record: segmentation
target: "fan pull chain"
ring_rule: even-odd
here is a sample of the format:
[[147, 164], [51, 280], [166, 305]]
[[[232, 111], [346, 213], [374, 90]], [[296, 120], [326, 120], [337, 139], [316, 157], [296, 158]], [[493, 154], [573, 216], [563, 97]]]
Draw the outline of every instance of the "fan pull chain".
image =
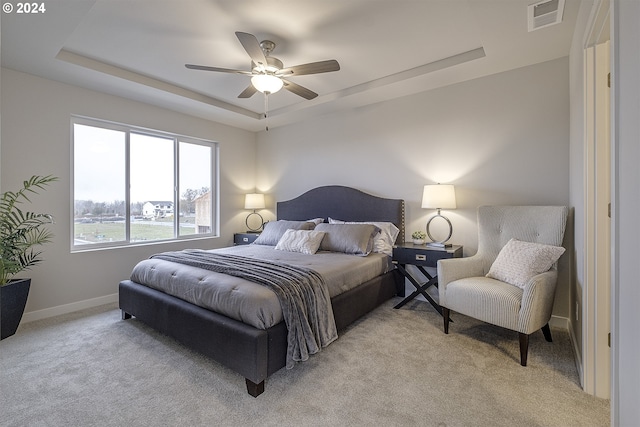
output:
[[264, 111], [265, 111], [264, 115], [265, 119], [266, 131], [269, 131], [268, 120], [268, 98], [269, 92], [265, 92], [265, 96], [264, 98], [265, 102]]

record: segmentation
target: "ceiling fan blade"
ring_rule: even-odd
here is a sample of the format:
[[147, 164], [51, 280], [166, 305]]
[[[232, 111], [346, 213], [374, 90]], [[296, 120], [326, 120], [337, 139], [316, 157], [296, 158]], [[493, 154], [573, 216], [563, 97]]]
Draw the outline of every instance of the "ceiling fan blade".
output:
[[303, 75], [323, 73], [336, 71], [340, 70], [340, 64], [335, 60], [327, 60], [323, 61], [305, 64], [284, 68], [276, 72], [276, 75], [283, 76], [299, 75]]
[[185, 67], [189, 69], [197, 70], [210, 71], [230, 73], [243, 74], [247, 75], [251, 75], [252, 73], [248, 71], [237, 70], [233, 69], [221, 68], [217, 67], [205, 66], [189, 64], [185, 64]]
[[251, 84], [237, 97], [240, 98], [249, 98], [254, 95], [257, 91], [257, 89]]
[[308, 100], [310, 100], [318, 96], [318, 94], [304, 87], [290, 81], [282, 79], [284, 84], [284, 88], [295, 94], [300, 96]]
[[255, 36], [251, 34], [242, 32], [236, 32], [235, 34], [253, 62], [257, 65], [266, 66], [267, 62], [266, 58], [260, 44]]

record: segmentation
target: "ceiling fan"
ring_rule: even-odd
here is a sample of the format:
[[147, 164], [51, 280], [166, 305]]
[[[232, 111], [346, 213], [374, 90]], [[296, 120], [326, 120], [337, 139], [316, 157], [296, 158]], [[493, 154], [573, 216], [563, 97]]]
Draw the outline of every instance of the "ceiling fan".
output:
[[251, 76], [251, 83], [237, 98], [249, 98], [258, 91], [268, 95], [277, 92], [283, 87], [291, 92], [308, 100], [315, 98], [318, 94], [285, 78], [285, 77], [314, 74], [338, 71], [340, 66], [336, 59], [298, 65], [284, 68], [282, 61], [269, 55], [276, 46], [271, 40], [265, 40], [259, 43], [254, 35], [242, 32], [235, 32], [237, 37], [251, 59], [251, 71], [247, 71], [190, 64], [185, 64], [186, 68], [200, 70], [240, 74]]

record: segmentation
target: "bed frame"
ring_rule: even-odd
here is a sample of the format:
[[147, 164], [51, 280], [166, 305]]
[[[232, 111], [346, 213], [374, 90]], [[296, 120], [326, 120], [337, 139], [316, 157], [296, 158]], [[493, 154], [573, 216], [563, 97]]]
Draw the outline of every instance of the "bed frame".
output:
[[[180, 299], [128, 280], [119, 283], [119, 303], [123, 320], [133, 316], [160, 332], [175, 339], [187, 347], [211, 358], [244, 376], [248, 393], [255, 397], [263, 393], [266, 378], [286, 365], [287, 331], [284, 321], [266, 330], [262, 330], [192, 304]], [[305, 220], [322, 217], [326, 220], [330, 217], [347, 221], [381, 221], [392, 222], [401, 230], [396, 242], [404, 242], [404, 200], [386, 199], [370, 195], [352, 188], [340, 186], [326, 186], [311, 190], [292, 200], [277, 203], [277, 219], [296, 220]], [[331, 299], [337, 328], [341, 330], [362, 316], [397, 294], [404, 295], [404, 282], [395, 269]]]

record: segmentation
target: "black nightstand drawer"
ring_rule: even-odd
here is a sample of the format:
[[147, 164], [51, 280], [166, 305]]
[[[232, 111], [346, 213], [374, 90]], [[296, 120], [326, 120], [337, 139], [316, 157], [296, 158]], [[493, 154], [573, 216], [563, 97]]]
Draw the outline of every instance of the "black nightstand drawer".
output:
[[394, 247], [393, 252], [393, 261], [399, 264], [403, 264], [418, 265], [435, 268], [439, 259], [453, 258], [462, 257], [462, 246], [454, 246], [442, 249], [438, 248], [433, 248], [422, 245], [414, 245], [410, 243], [405, 244], [405, 245]]
[[234, 236], [234, 244], [237, 245], [245, 245], [253, 243], [257, 238], [260, 234], [258, 233], [235, 233]]

